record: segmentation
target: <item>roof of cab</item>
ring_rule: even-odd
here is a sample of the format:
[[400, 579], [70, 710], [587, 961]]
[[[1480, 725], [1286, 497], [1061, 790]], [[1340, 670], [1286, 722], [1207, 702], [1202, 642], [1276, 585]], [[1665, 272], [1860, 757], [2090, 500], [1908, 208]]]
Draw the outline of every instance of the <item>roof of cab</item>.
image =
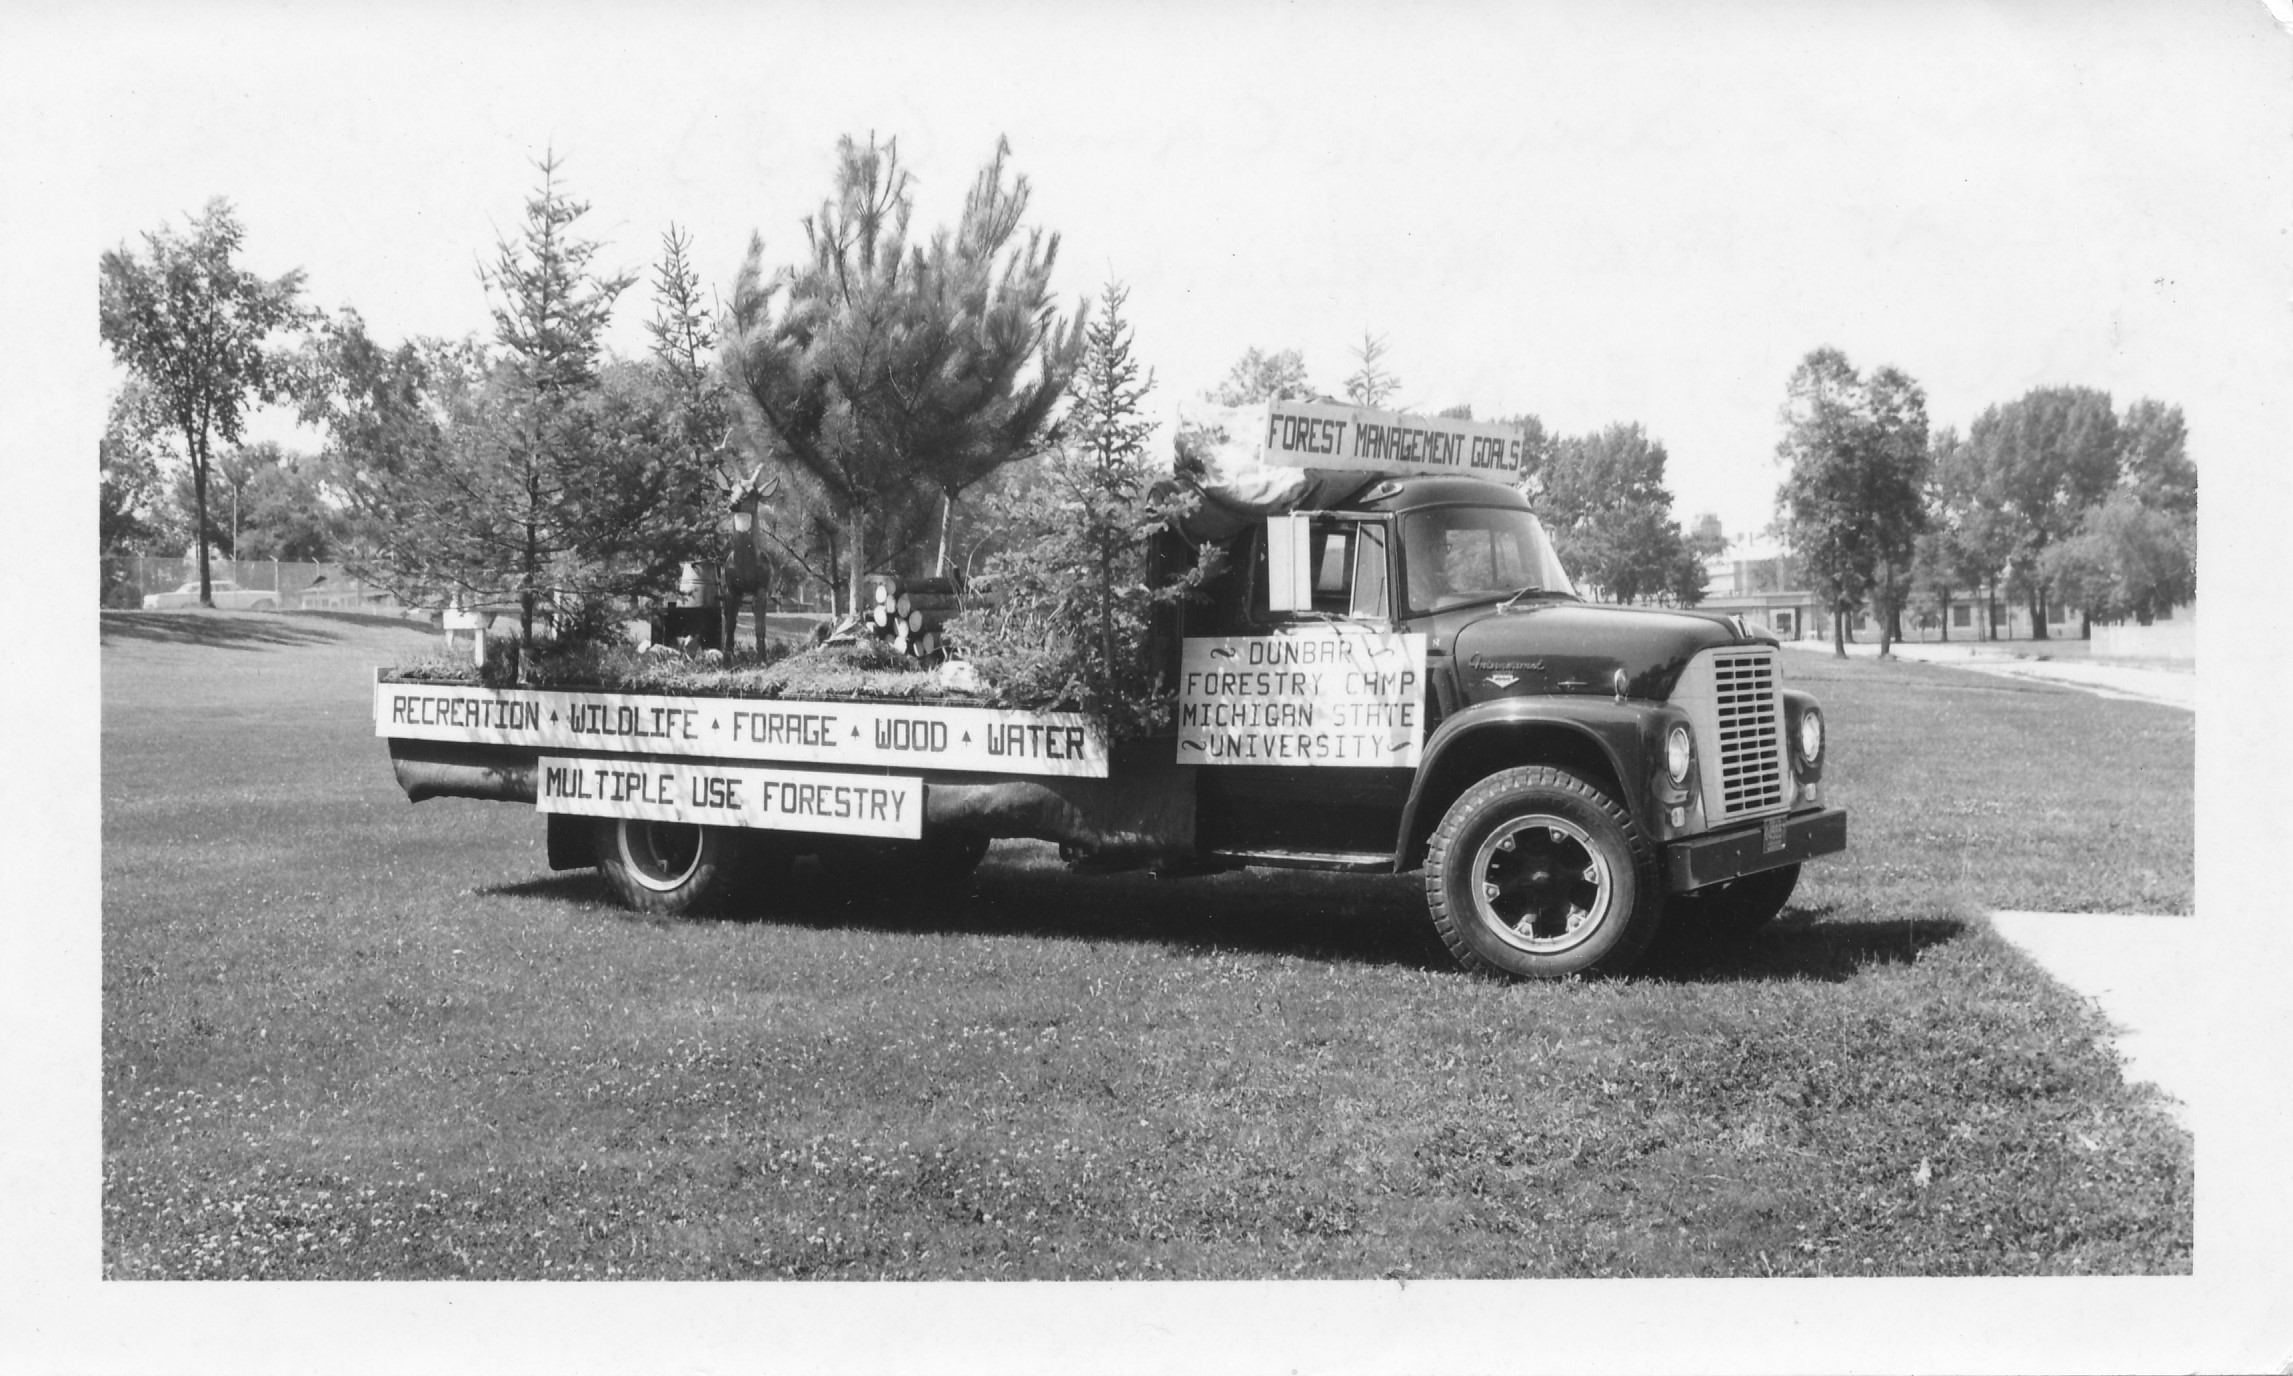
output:
[[1530, 510], [1528, 499], [1515, 485], [1479, 477], [1398, 473], [1380, 477], [1344, 502], [1347, 507], [1366, 511], [1397, 512], [1430, 506], [1465, 505]]

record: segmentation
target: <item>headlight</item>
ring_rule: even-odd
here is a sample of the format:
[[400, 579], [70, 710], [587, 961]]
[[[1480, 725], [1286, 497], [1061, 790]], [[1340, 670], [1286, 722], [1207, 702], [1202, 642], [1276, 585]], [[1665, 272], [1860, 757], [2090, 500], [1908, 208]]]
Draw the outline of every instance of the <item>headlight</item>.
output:
[[1691, 735], [1687, 727], [1675, 725], [1667, 735], [1667, 767], [1671, 781], [1676, 785], [1686, 784], [1693, 758]]
[[1798, 746], [1802, 760], [1811, 766], [1820, 761], [1823, 748], [1823, 725], [1820, 712], [1809, 708], [1800, 715], [1798, 727]]

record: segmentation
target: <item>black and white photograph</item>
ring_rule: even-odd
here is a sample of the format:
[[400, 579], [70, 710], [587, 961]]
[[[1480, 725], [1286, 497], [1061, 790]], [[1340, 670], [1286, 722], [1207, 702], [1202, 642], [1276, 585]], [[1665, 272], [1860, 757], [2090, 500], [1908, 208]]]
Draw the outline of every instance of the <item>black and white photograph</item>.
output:
[[21, 1372], [784, 1372], [2293, 1371], [2287, 965], [2281, 575], [2293, 358], [2293, 5], [2277, 0], [1280, 4], [18, 5], [0, 12], [0, 233], [12, 261], [0, 442], [10, 477], [6, 815], [13, 915], [0, 1364]]

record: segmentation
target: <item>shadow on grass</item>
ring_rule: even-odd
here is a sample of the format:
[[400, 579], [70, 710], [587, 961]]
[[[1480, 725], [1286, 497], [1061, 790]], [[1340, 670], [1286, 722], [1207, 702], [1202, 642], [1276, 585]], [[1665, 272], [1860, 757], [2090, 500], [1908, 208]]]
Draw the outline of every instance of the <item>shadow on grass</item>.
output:
[[440, 634], [438, 627], [419, 617], [407, 617], [380, 613], [318, 610], [296, 610], [282, 614], [292, 618], [335, 623], [348, 626], [387, 629], [403, 629], [434, 635]]
[[1642, 977], [1681, 983], [1763, 982], [1796, 980], [1845, 981], [1878, 966], [1911, 965], [1928, 949], [1956, 939], [1966, 931], [1969, 923], [1955, 917], [1853, 921], [1826, 921], [1827, 908], [1791, 910], [1771, 926], [1747, 938], [1728, 939], [1674, 924], [1663, 931], [1636, 971]]
[[305, 616], [315, 617], [322, 614], [297, 614], [293, 621], [277, 614], [188, 610], [147, 612], [107, 611], [100, 614], [100, 641], [129, 640], [241, 650], [279, 649], [339, 642], [344, 636], [324, 626], [301, 624]]
[[[993, 935], [1090, 942], [1130, 942], [1201, 952], [1245, 953], [1417, 970], [1458, 971], [1431, 928], [1417, 876], [1373, 877], [1254, 871], [1172, 880], [1144, 874], [1078, 875], [1036, 860], [991, 861], [966, 882], [936, 893], [856, 891], [806, 860], [762, 902], [754, 894], [729, 902], [713, 919], [898, 935]], [[1913, 964], [1923, 951], [1963, 935], [1968, 923], [1956, 918], [1826, 921], [1830, 908], [1797, 909], [1753, 937], [1728, 940], [1674, 926], [1662, 932], [1634, 977], [1681, 983], [1845, 981], [1878, 966]], [[611, 894], [594, 871], [582, 870], [483, 887], [486, 896], [611, 902]]]
[[754, 915], [766, 921], [823, 928], [857, 928], [888, 933], [1001, 935], [1094, 942], [1131, 942], [1203, 952], [1236, 952], [1414, 969], [1454, 968], [1426, 921], [1416, 882], [1404, 879], [1240, 872], [1166, 880], [1143, 873], [1090, 876], [1040, 864], [989, 863], [966, 883], [935, 894], [855, 892], [808, 863], [801, 863], [770, 909]]
[[552, 873], [525, 880], [478, 887], [471, 891], [479, 896], [513, 898], [551, 898], [563, 900], [594, 900], [608, 898], [609, 891], [595, 870], [585, 869]]

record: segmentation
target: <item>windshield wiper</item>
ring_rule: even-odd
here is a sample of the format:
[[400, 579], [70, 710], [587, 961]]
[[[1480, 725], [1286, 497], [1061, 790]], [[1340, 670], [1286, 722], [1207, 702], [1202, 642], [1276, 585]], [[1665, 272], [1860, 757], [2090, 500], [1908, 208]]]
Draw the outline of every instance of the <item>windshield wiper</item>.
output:
[[1499, 612], [1510, 611], [1516, 602], [1535, 594], [1582, 601], [1576, 594], [1558, 589], [1547, 588], [1540, 585], [1531, 585], [1502, 600], [1496, 607]]

